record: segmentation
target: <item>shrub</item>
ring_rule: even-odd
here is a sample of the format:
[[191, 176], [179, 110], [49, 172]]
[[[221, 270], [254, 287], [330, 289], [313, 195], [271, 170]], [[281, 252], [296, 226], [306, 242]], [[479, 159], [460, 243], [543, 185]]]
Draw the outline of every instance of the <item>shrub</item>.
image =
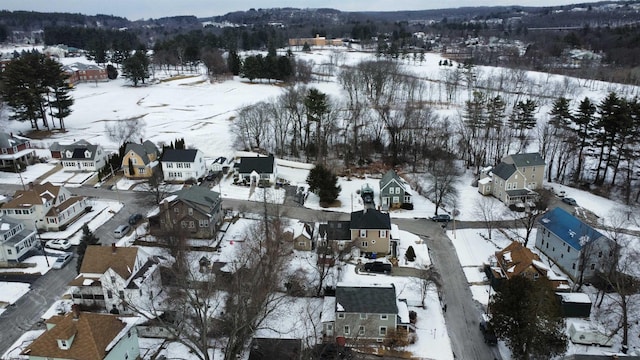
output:
[[409, 210], [413, 210], [414, 208], [414, 207], [413, 203], [402, 203], [401, 206], [402, 209]]
[[416, 255], [413, 247], [411, 246], [409, 246], [405, 254], [405, 259], [406, 257], [407, 261], [411, 262], [415, 261]]

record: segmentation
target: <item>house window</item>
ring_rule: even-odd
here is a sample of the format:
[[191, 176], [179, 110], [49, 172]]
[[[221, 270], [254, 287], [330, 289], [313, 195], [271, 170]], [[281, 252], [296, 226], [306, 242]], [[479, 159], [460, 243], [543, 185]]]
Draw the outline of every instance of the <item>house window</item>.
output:
[[358, 335], [363, 336], [365, 335], [365, 327], [361, 325], [359, 327]]
[[303, 247], [305, 246], [305, 242], [300, 242], [299, 241], [298, 246]]
[[377, 240], [373, 239], [371, 241], [372, 245], [375, 245], [376, 241]]
[[193, 221], [189, 221], [189, 228], [193, 229], [194, 227], [195, 229], [195, 222]]
[[193, 215], [193, 208], [188, 208], [188, 213], [189, 215]]
[[350, 329], [349, 325], [345, 325], [344, 328], [344, 335], [349, 335], [350, 333]]
[[595, 264], [592, 263], [591, 266], [591, 270], [595, 270]]
[[572, 269], [575, 270], [576, 266], [576, 265], [574, 262], [572, 265]]
[[144, 167], [140, 167], [142, 168], [138, 168], [138, 173], [141, 174], [145, 174], [146, 170]]
[[388, 319], [388, 315], [384, 314], [381, 314], [380, 316], [380, 320], [386, 320]]
[[367, 314], [365, 313], [361, 313], [360, 315], [360, 319], [362, 320], [366, 320], [367, 318]]
[[570, 247], [568, 244], [567, 248], [567, 252], [570, 252]]
[[340, 319], [344, 319], [345, 317], [344, 313], [338, 313], [337, 318]]
[[541, 240], [541, 245], [544, 245], [544, 239]]
[[367, 241], [363, 241], [361, 244], [362, 247], [364, 248], [368, 247], [368, 243]]
[[399, 203], [399, 197], [397, 196], [393, 196], [392, 202], [395, 203]]
[[599, 258], [601, 258], [603, 254], [601, 250], [598, 255]]
[[124, 292], [123, 290], [119, 290], [119, 298], [123, 299], [124, 297]]
[[204, 228], [209, 227], [209, 221], [205, 219], [206, 220], [199, 220], [199, 227]]
[[547, 250], [549, 246], [549, 243], [547, 243], [546, 246]]
[[393, 195], [395, 193], [395, 189], [394, 187], [390, 187], [389, 190], [389, 194]]
[[187, 228], [188, 224], [187, 221], [181, 221], [181, 227], [183, 228]]
[[111, 283], [115, 283], [115, 276], [110, 276]]
[[387, 327], [385, 326], [380, 326], [379, 329], [379, 336], [386, 336], [387, 332]]
[[379, 235], [380, 238], [386, 238], [386, 230], [380, 230]]
[[107, 290], [107, 297], [108, 299], [112, 299], [113, 298], [113, 294], [111, 290]]
[[179, 213], [180, 211], [181, 210], [177, 207], [175, 207], [174, 210], [175, 213]]
[[360, 232], [360, 237], [363, 238], [367, 237], [367, 230], [362, 229], [358, 232]]

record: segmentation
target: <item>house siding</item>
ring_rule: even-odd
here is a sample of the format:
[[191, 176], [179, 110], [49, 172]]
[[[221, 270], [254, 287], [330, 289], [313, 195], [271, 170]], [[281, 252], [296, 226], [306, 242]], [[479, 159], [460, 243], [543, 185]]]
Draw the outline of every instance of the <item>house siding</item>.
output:
[[[336, 312], [335, 324], [333, 333], [334, 337], [339, 336], [343, 336], [351, 341], [384, 339], [386, 335], [380, 335], [380, 327], [386, 327], [387, 332], [396, 328], [397, 324], [397, 314], [363, 314], [366, 318], [362, 318], [360, 313], [344, 313]], [[364, 335], [359, 335], [359, 330], [360, 326], [363, 326], [365, 331]], [[349, 334], [345, 334], [345, 326], [349, 326]], [[386, 320], [381, 320], [381, 315], [386, 315]], [[343, 319], [339, 318], [341, 314], [345, 315]]]
[[[390, 253], [390, 230], [382, 229], [351, 229], [351, 238], [355, 245], [363, 252], [380, 254], [385, 255]], [[366, 237], [361, 237], [361, 232], [366, 231]], [[385, 233], [383, 237], [379, 236], [382, 231]], [[365, 247], [362, 242], [367, 242]]]
[[140, 356], [139, 344], [138, 335], [136, 328], [132, 327], [127, 335], [124, 335], [118, 342], [109, 352], [105, 357], [104, 360], [115, 360], [132, 359], [130, 360], [138, 359]]
[[[144, 179], [149, 178], [153, 175], [152, 168], [147, 164], [145, 165], [143, 160], [141, 156], [132, 151], [128, 152], [130, 153], [125, 154], [122, 164], [122, 169], [123, 167], [125, 177], [129, 178], [140, 179]], [[129, 159], [133, 160], [132, 161], [134, 173], [132, 175], [129, 170]]]

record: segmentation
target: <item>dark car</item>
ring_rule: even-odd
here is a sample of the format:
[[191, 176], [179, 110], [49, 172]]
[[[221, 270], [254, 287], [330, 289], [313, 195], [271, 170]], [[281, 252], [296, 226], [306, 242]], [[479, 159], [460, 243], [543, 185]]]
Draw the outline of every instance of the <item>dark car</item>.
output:
[[484, 319], [482, 319], [479, 324], [479, 328], [483, 335], [484, 341], [486, 343], [490, 345], [497, 345], [497, 338], [494, 332], [491, 328], [489, 322], [488, 322]]
[[436, 222], [447, 222], [451, 221], [451, 216], [447, 214], [440, 214], [432, 217], [431, 220], [435, 221]]
[[577, 203], [575, 199], [566, 197], [564, 198], [562, 198], [562, 202], [563, 202], [569, 205], [573, 206], [577, 206]]
[[364, 270], [368, 272], [384, 273], [386, 274], [391, 272], [391, 264], [385, 263], [379, 261], [375, 261], [373, 262], [365, 263], [364, 266]]
[[141, 214], [137, 213], [136, 214], [132, 214], [129, 218], [128, 222], [130, 225], [134, 225], [138, 223], [142, 218], [143, 217]]

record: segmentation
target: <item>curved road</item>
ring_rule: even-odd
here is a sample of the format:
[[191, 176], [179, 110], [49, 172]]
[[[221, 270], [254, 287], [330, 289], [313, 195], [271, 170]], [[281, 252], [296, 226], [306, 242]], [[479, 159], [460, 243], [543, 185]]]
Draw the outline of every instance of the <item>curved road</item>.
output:
[[[424, 219], [392, 219], [402, 229], [427, 239], [430, 255], [435, 268], [441, 275], [443, 301], [448, 307], [445, 317], [455, 359], [474, 360], [487, 360], [502, 359], [496, 348], [487, 346], [484, 342], [478, 327], [478, 321], [483, 310], [473, 299], [466, 279], [452, 243], [443, 233], [440, 224]], [[17, 339], [23, 331], [36, 326], [43, 311], [64, 293], [67, 283], [75, 277], [75, 258], [62, 270], [48, 272], [33, 283], [30, 291], [0, 316], [0, 328], [5, 329], [0, 334], [0, 354], [4, 353]], [[117, 191], [88, 187], [70, 189], [74, 194], [121, 201], [126, 207], [95, 232], [105, 246], [112, 240], [112, 230], [121, 223], [126, 223], [129, 215], [135, 213], [146, 213], [153, 206], [148, 194], [131, 191]], [[350, 215], [346, 213], [339, 213], [305, 208], [287, 199], [286, 204], [277, 206], [282, 216], [308, 221], [348, 220]], [[256, 203], [241, 200], [223, 199], [224, 207], [239, 211], [248, 211], [256, 208]], [[16, 329], [21, 331], [6, 331], [6, 329]], [[477, 224], [467, 224], [471, 227]]]

